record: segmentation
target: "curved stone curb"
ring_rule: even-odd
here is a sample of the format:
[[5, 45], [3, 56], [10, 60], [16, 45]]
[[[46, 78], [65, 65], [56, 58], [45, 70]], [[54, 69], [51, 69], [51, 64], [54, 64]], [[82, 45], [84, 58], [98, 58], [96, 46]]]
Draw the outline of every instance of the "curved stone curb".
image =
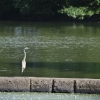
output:
[[52, 90], [52, 79], [48, 78], [50, 79], [46, 78], [30, 78], [30, 83], [31, 89], [30, 87], [31, 92], [51, 92]]
[[75, 90], [76, 88], [76, 93], [83, 93], [96, 94], [100, 94], [100, 80], [95, 79], [97, 80], [93, 79], [95, 80], [91, 79], [93, 80], [87, 79], [79, 79], [81, 80], [76, 80], [76, 86]]
[[22, 77], [0, 77], [0, 92], [14, 92], [12, 91], [17, 92], [26, 92], [30, 91], [30, 79], [25, 77], [26, 78]]
[[53, 82], [53, 92], [62, 93], [74, 93], [74, 80], [70, 79], [54, 79]]
[[100, 79], [79, 79], [75, 78], [77, 79], [69, 78], [45, 78], [41, 77], [43, 78], [31, 77], [0, 77], [0, 92], [30, 92], [28, 91], [33, 92], [46, 92], [61, 93], [85, 93], [96, 94], [100, 94]]

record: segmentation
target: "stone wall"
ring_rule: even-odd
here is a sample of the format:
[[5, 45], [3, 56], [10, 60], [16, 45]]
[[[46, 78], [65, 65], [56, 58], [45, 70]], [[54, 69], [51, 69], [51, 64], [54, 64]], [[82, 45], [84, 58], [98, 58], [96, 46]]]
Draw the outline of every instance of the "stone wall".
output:
[[83, 93], [96, 94], [100, 94], [100, 79], [81, 79], [65, 78], [47, 78], [31, 77], [0, 77], [0, 92], [45, 92], [60, 93]]

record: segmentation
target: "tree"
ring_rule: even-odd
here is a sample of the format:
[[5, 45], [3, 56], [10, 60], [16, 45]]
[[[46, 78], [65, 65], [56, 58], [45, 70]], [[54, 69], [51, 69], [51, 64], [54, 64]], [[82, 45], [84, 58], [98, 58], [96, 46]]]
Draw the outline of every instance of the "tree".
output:
[[100, 0], [66, 0], [66, 5], [62, 7], [64, 8], [60, 10], [59, 9], [59, 13], [66, 14], [71, 17], [80, 19], [84, 19], [84, 17], [90, 17], [96, 14], [100, 14]]
[[0, 0], [0, 15], [5, 13], [9, 13], [12, 8], [12, 0], [7, 1], [9, 0]]
[[[58, 12], [58, 9], [61, 9], [63, 6], [63, 2], [60, 0], [14, 0], [14, 3], [12, 3], [16, 6], [14, 7], [19, 9], [21, 14], [34, 14], [32, 15], [37, 14], [44, 14], [48, 15], [53, 14]], [[62, 0], [64, 1], [66, 0]]]
[[68, 18], [68, 16], [76, 19], [78, 18], [79, 19], [83, 19], [87, 17], [89, 18], [90, 17], [94, 15], [99, 15], [100, 17], [100, 0], [0, 0], [0, 14], [1, 16], [6, 17], [10, 16], [9, 19], [12, 15], [12, 17], [20, 16], [24, 17], [23, 16], [27, 17], [31, 16], [31, 17], [43, 15], [44, 16], [50, 16], [59, 15], [57, 14], [63, 15], [63, 14], [67, 16]]

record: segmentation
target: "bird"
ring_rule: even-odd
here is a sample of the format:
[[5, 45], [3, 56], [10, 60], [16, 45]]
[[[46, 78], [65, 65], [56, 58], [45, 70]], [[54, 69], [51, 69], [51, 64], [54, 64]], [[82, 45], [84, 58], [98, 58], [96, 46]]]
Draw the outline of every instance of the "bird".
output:
[[22, 74], [25, 69], [26, 67], [26, 54], [25, 50], [29, 49], [30, 48], [26, 47], [24, 49], [24, 57], [22, 61]]

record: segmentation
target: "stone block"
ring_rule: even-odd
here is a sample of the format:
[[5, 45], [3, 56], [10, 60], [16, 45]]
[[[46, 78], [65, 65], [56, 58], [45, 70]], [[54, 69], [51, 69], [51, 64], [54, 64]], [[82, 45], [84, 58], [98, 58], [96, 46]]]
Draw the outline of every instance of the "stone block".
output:
[[93, 80], [89, 79], [82, 79], [84, 80], [80, 79], [78, 80], [77, 78], [76, 83], [75, 87], [77, 87], [75, 89], [76, 93], [82, 93], [95, 94], [100, 94], [100, 80], [94, 79], [95, 80], [91, 79]]
[[66, 79], [54, 79], [53, 84], [53, 92], [60, 93], [74, 93], [74, 80], [72, 79], [68, 79], [64, 78]]
[[0, 77], [0, 92], [25, 92], [30, 91], [30, 79], [29, 78], [21, 77]]
[[31, 78], [31, 92], [51, 92], [52, 90], [52, 79], [48, 78]]

